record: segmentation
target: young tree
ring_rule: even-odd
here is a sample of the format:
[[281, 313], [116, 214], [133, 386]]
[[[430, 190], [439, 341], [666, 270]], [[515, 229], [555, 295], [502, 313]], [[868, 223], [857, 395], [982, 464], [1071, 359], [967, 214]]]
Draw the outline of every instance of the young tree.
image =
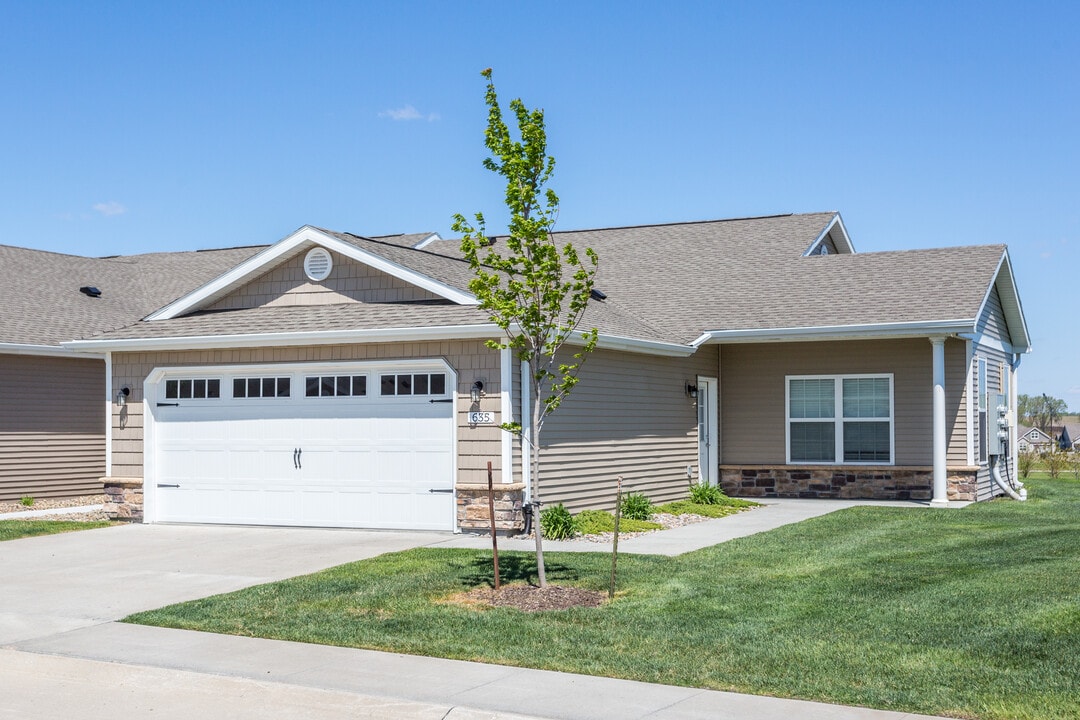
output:
[[[538, 579], [541, 587], [547, 587], [539, 516], [540, 498], [540, 434], [547, 416], [556, 410], [578, 382], [578, 374], [587, 353], [596, 347], [597, 329], [578, 331], [592, 292], [598, 261], [595, 251], [586, 248], [582, 257], [569, 241], [559, 247], [552, 230], [558, 216], [559, 198], [546, 185], [553, 172], [555, 160], [548, 155], [544, 115], [541, 109], [528, 110], [520, 99], [511, 100], [510, 107], [516, 119], [519, 139], [513, 138], [501, 112], [490, 68], [481, 72], [487, 83], [485, 99], [489, 114], [484, 143], [492, 155], [483, 161], [484, 167], [502, 176], [506, 182], [505, 202], [510, 214], [507, 237], [497, 239], [487, 236], [483, 213], [475, 213], [475, 225], [460, 214], [454, 214], [453, 230], [462, 234], [461, 249], [474, 274], [468, 288], [505, 334], [505, 340], [487, 342], [492, 349], [511, 349], [529, 371], [531, 405], [531, 430], [525, 434], [520, 423], [503, 423], [503, 429], [523, 436], [529, 444]], [[573, 339], [577, 343], [572, 350], [564, 347]]]

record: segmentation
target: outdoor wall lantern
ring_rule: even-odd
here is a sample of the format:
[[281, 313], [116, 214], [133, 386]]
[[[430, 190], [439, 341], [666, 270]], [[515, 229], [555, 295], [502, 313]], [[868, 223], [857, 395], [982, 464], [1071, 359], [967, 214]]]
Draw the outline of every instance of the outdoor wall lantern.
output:
[[121, 408], [125, 406], [127, 397], [129, 396], [131, 391], [128, 386], [123, 386], [117, 393], [116, 402]]
[[470, 391], [470, 398], [473, 403], [479, 403], [484, 386], [483, 381], [477, 380], [473, 384]]
[[691, 385], [690, 383], [686, 383], [685, 390], [687, 396], [691, 398], [697, 398], [698, 393], [698, 389], [696, 385]]

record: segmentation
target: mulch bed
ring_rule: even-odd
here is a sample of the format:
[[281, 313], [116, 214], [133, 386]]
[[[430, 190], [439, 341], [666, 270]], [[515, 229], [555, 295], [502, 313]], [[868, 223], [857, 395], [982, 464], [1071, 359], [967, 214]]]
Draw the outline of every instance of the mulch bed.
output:
[[493, 588], [481, 587], [448, 598], [446, 602], [474, 607], [481, 606], [510, 607], [526, 612], [535, 612], [555, 610], [563, 610], [576, 607], [599, 607], [606, 600], [607, 594], [576, 587], [551, 585], [543, 589], [537, 586], [516, 584], [503, 586], [497, 592]]

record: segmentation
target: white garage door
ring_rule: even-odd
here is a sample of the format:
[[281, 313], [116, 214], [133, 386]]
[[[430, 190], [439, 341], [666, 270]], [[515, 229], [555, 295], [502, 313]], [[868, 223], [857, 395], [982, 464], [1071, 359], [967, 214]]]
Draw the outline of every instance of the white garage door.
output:
[[376, 365], [354, 364], [330, 366], [279, 366], [271, 368], [232, 368], [214, 373], [204, 369], [168, 370], [151, 389], [153, 461], [148, 519], [165, 522], [181, 522], [452, 530], [454, 525], [453, 381], [446, 365]]

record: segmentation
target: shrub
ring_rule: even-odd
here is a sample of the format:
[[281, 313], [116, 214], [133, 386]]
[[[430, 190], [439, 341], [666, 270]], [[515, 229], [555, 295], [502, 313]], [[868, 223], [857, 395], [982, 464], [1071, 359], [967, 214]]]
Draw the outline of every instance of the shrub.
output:
[[20, 501], [23, 506], [30, 507], [34, 505], [35, 499], [31, 496], [23, 496]]
[[1067, 459], [1065, 453], [1052, 450], [1041, 454], [1041, 460], [1043, 466], [1049, 474], [1051, 478], [1057, 478], [1065, 467]]
[[622, 517], [637, 520], [648, 520], [652, 512], [652, 504], [648, 497], [641, 493], [630, 493], [623, 498], [621, 506], [621, 511]]
[[1069, 469], [1073, 475], [1074, 479], [1080, 480], [1080, 452], [1075, 451], [1069, 454], [1068, 463]]
[[1021, 478], [1026, 479], [1034, 467], [1038, 455], [1032, 450], [1025, 450], [1018, 453], [1018, 470]]
[[559, 540], [571, 538], [575, 533], [575, 525], [573, 515], [560, 503], [544, 509], [540, 514], [540, 524], [544, 538]]
[[692, 503], [702, 505], [713, 505], [720, 504], [726, 497], [719, 487], [714, 485], [709, 485], [701, 481], [690, 486], [689, 498]]

